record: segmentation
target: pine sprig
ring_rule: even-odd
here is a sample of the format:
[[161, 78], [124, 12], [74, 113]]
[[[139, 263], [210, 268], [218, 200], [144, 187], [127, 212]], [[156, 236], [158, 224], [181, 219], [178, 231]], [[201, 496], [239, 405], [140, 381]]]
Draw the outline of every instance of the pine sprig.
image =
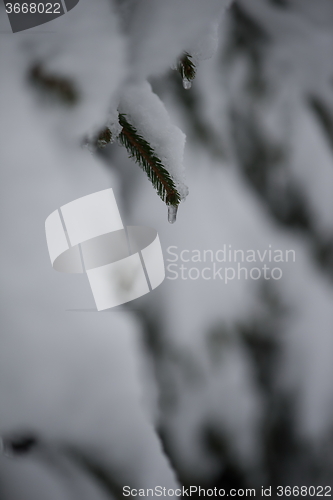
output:
[[192, 56], [189, 53], [185, 52], [178, 62], [178, 64], [177, 68], [183, 80], [187, 80], [188, 82], [192, 82], [194, 79], [196, 75], [196, 67], [192, 60]]
[[122, 127], [122, 130], [119, 136], [119, 141], [127, 150], [131, 158], [133, 158], [143, 169], [152, 183], [161, 199], [168, 205], [178, 206], [181, 200], [180, 194], [178, 192], [174, 182], [169, 173], [163, 165], [160, 159], [150, 145], [127, 120], [124, 114], [119, 114], [119, 122]]

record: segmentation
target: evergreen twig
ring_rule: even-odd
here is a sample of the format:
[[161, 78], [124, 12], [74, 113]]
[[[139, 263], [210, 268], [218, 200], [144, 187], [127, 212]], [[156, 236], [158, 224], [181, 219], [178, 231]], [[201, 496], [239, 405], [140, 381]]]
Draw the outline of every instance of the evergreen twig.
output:
[[178, 206], [181, 200], [180, 194], [178, 192], [174, 182], [169, 173], [163, 165], [160, 159], [150, 145], [127, 120], [124, 114], [119, 114], [119, 122], [122, 127], [122, 130], [119, 136], [119, 140], [122, 145], [125, 146], [131, 158], [133, 158], [143, 169], [152, 183], [161, 199], [168, 205]]
[[192, 60], [192, 57], [189, 53], [185, 52], [183, 56], [179, 60], [177, 68], [183, 80], [188, 80], [186, 81], [192, 82], [194, 79], [196, 75], [196, 67]]

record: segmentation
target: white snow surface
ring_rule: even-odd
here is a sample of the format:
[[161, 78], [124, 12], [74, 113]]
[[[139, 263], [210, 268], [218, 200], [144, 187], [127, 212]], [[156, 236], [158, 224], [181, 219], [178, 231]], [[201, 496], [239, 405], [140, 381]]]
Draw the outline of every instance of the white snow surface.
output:
[[202, 49], [209, 46], [205, 40], [210, 37], [212, 23], [218, 19], [225, 8], [230, 2], [226, 0], [184, 0], [180, 2], [176, 0], [142, 0], [131, 2], [132, 9], [129, 22], [130, 50], [133, 76], [140, 78], [163, 73], [169, 67], [173, 65], [178, 57], [185, 51], [190, 51], [202, 42]]

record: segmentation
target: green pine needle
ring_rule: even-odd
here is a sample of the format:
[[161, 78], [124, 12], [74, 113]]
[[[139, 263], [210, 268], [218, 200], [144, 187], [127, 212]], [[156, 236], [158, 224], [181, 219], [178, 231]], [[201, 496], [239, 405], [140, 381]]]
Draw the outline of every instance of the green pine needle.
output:
[[119, 136], [120, 143], [125, 146], [131, 158], [133, 158], [143, 169], [152, 183], [161, 199], [168, 205], [178, 206], [181, 200], [180, 194], [178, 192], [174, 182], [169, 173], [163, 165], [160, 159], [155, 153], [153, 149], [150, 145], [127, 120], [124, 114], [119, 114], [119, 122], [122, 127], [122, 130]]
[[192, 56], [188, 53], [186, 51], [179, 61], [178, 64], [177, 68], [183, 80], [185, 79], [189, 81], [189, 82], [193, 81], [196, 75], [196, 67], [192, 60]]

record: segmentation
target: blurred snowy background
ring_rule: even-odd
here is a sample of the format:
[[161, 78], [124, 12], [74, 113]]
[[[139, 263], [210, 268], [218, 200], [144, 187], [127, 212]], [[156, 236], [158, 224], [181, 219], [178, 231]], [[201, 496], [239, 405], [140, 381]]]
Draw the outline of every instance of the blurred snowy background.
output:
[[[122, 498], [122, 486], [142, 487], [192, 485], [244, 488], [274, 485], [332, 485], [333, 459], [333, 5], [331, 0], [235, 0], [229, 8], [224, 0], [82, 0], [70, 13], [38, 28], [12, 35], [4, 8], [0, 4], [1, 279], [0, 390], [0, 434], [7, 450], [0, 457], [0, 500], [92, 499]], [[166, 258], [166, 248], [219, 250], [225, 244], [240, 249], [295, 249], [297, 261], [284, 265], [282, 280], [235, 280], [227, 285], [219, 280], [166, 280], [156, 291], [127, 305], [104, 313], [89, 312], [94, 306], [86, 276], [55, 273], [49, 261], [44, 232], [45, 217], [64, 203], [108, 187], [113, 187], [125, 224], [148, 225], [158, 230]], [[165, 157], [176, 178], [182, 179], [181, 163], [186, 133], [184, 160], [188, 198], [181, 204], [176, 224], [167, 224], [167, 209], [140, 168], [116, 142], [93, 154], [81, 144], [107, 123], [116, 132], [118, 106], [140, 122]], [[179, 73], [173, 68], [184, 51], [191, 53], [198, 67], [191, 89], [184, 89]], [[41, 87], [34, 77], [43, 70], [49, 83]], [[159, 96], [170, 116], [169, 123], [162, 105], [151, 92]]]

